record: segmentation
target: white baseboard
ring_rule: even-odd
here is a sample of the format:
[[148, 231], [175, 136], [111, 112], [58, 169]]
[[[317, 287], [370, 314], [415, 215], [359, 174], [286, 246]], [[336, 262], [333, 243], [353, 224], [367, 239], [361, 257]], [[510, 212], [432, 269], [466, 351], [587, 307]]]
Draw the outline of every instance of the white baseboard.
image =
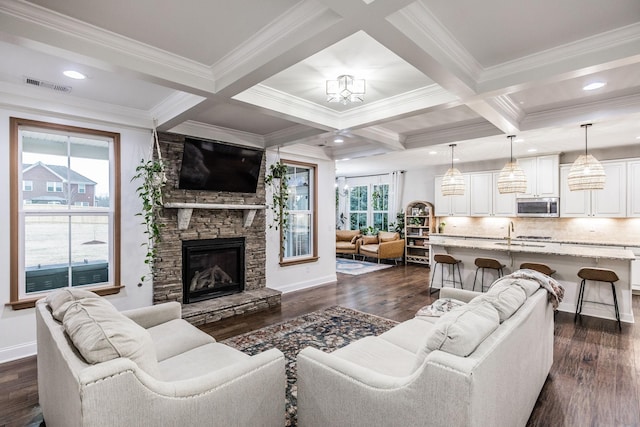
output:
[[294, 283], [287, 284], [283, 286], [277, 287], [272, 285], [268, 285], [269, 288], [276, 289], [284, 293], [287, 293], [299, 290], [312, 288], [337, 282], [337, 277], [335, 273], [330, 275], [321, 277], [316, 277], [312, 280]]
[[30, 356], [37, 354], [37, 345], [35, 341], [28, 343], [22, 344], [10, 347], [0, 348], [0, 363], [3, 363]]

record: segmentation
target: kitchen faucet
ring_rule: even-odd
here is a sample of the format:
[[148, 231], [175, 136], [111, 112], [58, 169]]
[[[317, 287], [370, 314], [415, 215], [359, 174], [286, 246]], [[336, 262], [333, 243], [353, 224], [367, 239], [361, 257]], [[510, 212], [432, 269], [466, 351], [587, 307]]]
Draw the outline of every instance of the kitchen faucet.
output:
[[511, 243], [511, 233], [516, 231], [515, 230], [515, 229], [513, 221], [510, 221], [508, 227], [508, 236], [504, 239], [507, 239], [509, 246]]

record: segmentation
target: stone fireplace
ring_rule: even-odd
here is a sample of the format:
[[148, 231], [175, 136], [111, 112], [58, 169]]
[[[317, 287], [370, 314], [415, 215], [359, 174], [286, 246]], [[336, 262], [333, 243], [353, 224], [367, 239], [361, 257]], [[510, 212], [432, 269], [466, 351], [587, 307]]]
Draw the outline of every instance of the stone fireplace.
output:
[[[153, 299], [155, 304], [171, 301], [177, 301], [183, 304], [183, 318], [194, 324], [214, 322], [224, 318], [275, 307], [280, 305], [280, 292], [266, 287], [265, 263], [266, 259], [265, 202], [265, 189], [264, 185], [265, 159], [262, 165], [258, 187], [256, 193], [238, 193], [184, 190], [178, 188], [178, 184], [184, 140], [184, 135], [159, 133], [159, 141], [163, 159], [166, 166], [167, 183], [163, 190], [164, 209], [160, 212], [161, 240], [158, 244], [153, 287]], [[202, 267], [206, 262], [207, 256], [200, 252], [201, 247], [216, 241], [224, 242], [243, 241], [242, 249], [235, 247], [230, 251], [240, 251], [244, 261], [237, 267], [219, 265], [215, 270], [215, 264], [205, 267], [212, 269], [207, 273], [202, 273]], [[188, 304], [185, 300], [185, 286], [189, 288], [197, 270], [202, 278], [199, 285], [203, 288], [211, 276], [218, 276], [220, 282], [213, 286], [212, 291], [199, 289], [193, 296], [187, 295]], [[198, 267], [183, 269], [184, 245], [189, 247], [188, 256], [193, 255]], [[198, 206], [188, 212], [188, 218], [184, 222], [184, 210], [173, 207], [186, 204]], [[231, 293], [229, 280], [243, 283]], [[263, 210], [246, 210], [247, 206], [262, 206]], [[219, 259], [218, 263], [227, 262]]]

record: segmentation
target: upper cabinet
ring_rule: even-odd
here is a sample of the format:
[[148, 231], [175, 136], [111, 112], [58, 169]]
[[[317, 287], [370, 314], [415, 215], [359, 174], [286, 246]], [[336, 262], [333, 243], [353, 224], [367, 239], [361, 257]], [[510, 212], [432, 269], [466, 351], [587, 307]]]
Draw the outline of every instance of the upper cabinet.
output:
[[605, 188], [601, 190], [579, 191], [570, 191], [568, 185], [568, 175], [572, 165], [563, 165], [560, 169], [561, 178], [560, 217], [625, 217], [627, 213], [627, 183], [626, 162], [620, 161], [603, 161], [601, 163], [605, 171], [606, 177]]
[[[627, 162], [627, 179], [628, 187], [627, 210], [627, 217], [640, 217], [640, 160]], [[636, 262], [640, 265], [640, 260]]]
[[469, 174], [463, 174], [465, 181], [465, 194], [461, 196], [442, 196], [441, 189], [442, 176], [435, 176], [434, 201], [434, 210], [435, 216], [469, 216], [470, 212], [469, 208], [470, 202], [470, 183]]
[[556, 197], [559, 197], [559, 155], [544, 155], [546, 156], [531, 157], [518, 159], [518, 163], [525, 173], [527, 180], [527, 190], [523, 193], [517, 194], [518, 198]]
[[469, 174], [470, 211], [470, 216], [515, 216], [515, 194], [500, 194], [497, 188], [497, 184], [499, 172], [483, 172], [481, 173], [473, 173]]

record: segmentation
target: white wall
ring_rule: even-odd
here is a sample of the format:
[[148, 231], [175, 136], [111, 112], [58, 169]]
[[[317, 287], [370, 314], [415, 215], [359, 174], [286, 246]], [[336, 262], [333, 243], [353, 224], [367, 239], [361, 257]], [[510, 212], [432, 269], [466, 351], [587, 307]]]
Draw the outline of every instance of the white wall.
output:
[[405, 173], [404, 189], [402, 199], [404, 209], [411, 201], [425, 201], [434, 203], [434, 180], [435, 174], [433, 169], [424, 168], [424, 169], [407, 170]]
[[14, 310], [5, 304], [10, 300], [9, 275], [10, 270], [9, 213], [9, 116], [90, 128], [121, 133], [121, 199], [122, 203], [121, 218], [121, 281], [125, 287], [119, 294], [107, 297], [119, 310], [152, 305], [152, 283], [146, 283], [141, 287], [137, 286], [139, 278], [146, 272], [144, 261], [145, 249], [140, 245], [146, 240], [139, 218], [134, 215], [142, 208], [135, 191], [137, 184], [130, 181], [141, 158], [148, 156], [151, 135], [149, 130], [116, 127], [85, 121], [55, 118], [38, 114], [0, 109], [0, 237], [0, 300], [3, 304], [0, 310], [0, 363], [36, 353], [35, 309]]
[[[279, 231], [267, 228], [272, 218], [269, 208], [267, 210], [267, 220], [266, 271], [267, 287], [285, 292], [289, 292], [337, 281], [335, 266], [335, 167], [333, 161], [307, 157], [297, 154], [288, 154], [280, 154], [281, 159], [298, 161], [317, 164], [318, 196], [318, 210], [317, 214], [318, 226], [318, 261], [282, 267], [279, 264]], [[276, 161], [276, 154], [272, 152], [267, 152], [267, 169]], [[271, 195], [267, 187], [267, 205], [270, 205]]]

